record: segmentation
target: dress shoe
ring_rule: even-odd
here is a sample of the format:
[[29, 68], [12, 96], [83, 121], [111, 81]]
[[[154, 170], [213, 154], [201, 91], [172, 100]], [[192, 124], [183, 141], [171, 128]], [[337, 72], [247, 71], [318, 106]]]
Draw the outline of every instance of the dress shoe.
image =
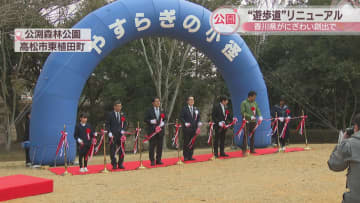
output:
[[155, 166], [155, 161], [151, 161], [151, 166]]
[[125, 169], [125, 167], [121, 164], [122, 165], [118, 165], [118, 169]]
[[214, 154], [215, 158], [218, 158], [219, 157], [218, 154]]
[[225, 154], [220, 154], [220, 157], [229, 157], [229, 155], [224, 153]]
[[161, 160], [160, 161], [156, 161], [157, 166], [158, 165], [162, 165], [163, 163]]
[[188, 158], [184, 158], [184, 161], [189, 161], [189, 159]]
[[251, 150], [250, 152], [251, 154], [255, 154], [256, 153], [255, 150]]
[[112, 169], [115, 170], [117, 169], [117, 166], [116, 165], [112, 165]]
[[193, 158], [192, 158], [188, 159], [192, 161], [197, 160]]

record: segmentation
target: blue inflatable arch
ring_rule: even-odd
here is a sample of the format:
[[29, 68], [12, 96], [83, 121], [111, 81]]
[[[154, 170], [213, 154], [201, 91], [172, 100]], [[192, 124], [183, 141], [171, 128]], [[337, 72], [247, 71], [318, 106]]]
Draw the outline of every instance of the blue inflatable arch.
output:
[[[77, 118], [78, 101], [86, 81], [96, 67], [98, 63], [114, 49], [120, 47], [130, 41], [149, 36], [165, 36], [178, 39], [189, 43], [199, 49], [212, 60], [225, 80], [231, 95], [234, 115], [241, 119], [240, 110], [241, 101], [247, 98], [247, 93], [251, 90], [258, 92], [257, 101], [264, 117], [268, 119], [270, 115], [267, 89], [257, 62], [244, 41], [238, 34], [228, 35], [219, 35], [212, 30], [210, 23], [211, 12], [199, 5], [183, 0], [120, 0], [103, 7], [89, 14], [74, 26], [74, 28], [91, 28], [93, 45], [92, 51], [87, 53], [52, 53], [46, 61], [36, 86], [33, 100], [30, 130], [30, 138], [31, 144], [30, 155], [35, 164], [54, 165], [56, 148], [60, 137], [60, 132], [66, 123], [69, 140], [70, 150], [68, 154], [68, 161], [74, 161], [76, 154], [76, 145], [73, 134]], [[270, 144], [270, 139], [267, 135], [270, 128], [270, 122], [264, 122], [257, 130], [255, 141], [256, 147], [264, 147]], [[239, 46], [241, 50], [232, 55], [223, 54], [224, 47], [235, 47]], [[173, 17], [167, 18], [160, 17], [160, 13], [165, 14], [173, 14]], [[64, 163], [63, 158], [58, 157], [56, 161], [60, 164]], [[242, 141], [236, 137], [235, 142], [240, 146]]]

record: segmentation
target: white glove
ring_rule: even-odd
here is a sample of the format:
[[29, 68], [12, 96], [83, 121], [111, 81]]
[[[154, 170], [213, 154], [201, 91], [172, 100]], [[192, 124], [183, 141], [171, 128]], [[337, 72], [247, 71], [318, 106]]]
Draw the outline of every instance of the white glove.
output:
[[225, 123], [224, 121], [221, 121], [217, 124], [221, 127], [223, 127]]
[[255, 116], [251, 116], [251, 120], [256, 120]]
[[263, 119], [262, 115], [261, 117], [260, 115], [259, 120], [262, 121]]
[[284, 118], [283, 117], [279, 117], [280, 122], [283, 122], [284, 120]]
[[162, 127], [166, 124], [162, 121], [161, 120], [160, 127]]
[[108, 135], [110, 139], [111, 138], [113, 137], [112, 132], [111, 131]]
[[97, 132], [96, 133], [95, 131], [94, 136], [97, 137]]
[[125, 132], [124, 130], [121, 130], [120, 134], [121, 133], [122, 136]]
[[291, 119], [290, 115], [289, 117], [288, 115], [287, 119]]
[[84, 142], [79, 138], [78, 137], [77, 141], [80, 145], [81, 144]]
[[192, 125], [189, 123], [185, 123], [185, 127], [190, 127]]
[[202, 122], [198, 122], [198, 127], [201, 127], [203, 125]]
[[153, 119], [151, 120], [150, 121], [151, 124], [156, 124], [157, 122], [157, 120], [155, 119]]

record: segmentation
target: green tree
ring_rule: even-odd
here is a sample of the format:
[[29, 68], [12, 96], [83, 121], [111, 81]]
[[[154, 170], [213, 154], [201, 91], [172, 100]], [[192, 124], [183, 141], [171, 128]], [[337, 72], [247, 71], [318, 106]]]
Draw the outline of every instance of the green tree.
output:
[[42, 63], [47, 54], [19, 53], [14, 52], [13, 44], [14, 28], [39, 27], [51, 27], [46, 18], [47, 13], [41, 14], [40, 11], [45, 8], [55, 1], [42, 1], [41, 3], [37, 1], [12, 1], [2, 0], [0, 7], [0, 58], [0, 71], [1, 79], [0, 83], [1, 87], [1, 98], [4, 102], [4, 108], [5, 112], [4, 119], [5, 127], [6, 149], [10, 151], [11, 145], [11, 141], [15, 140], [17, 136], [15, 126], [23, 115], [23, 112], [29, 108], [21, 109], [18, 108], [18, 104], [20, 100], [20, 95], [30, 90], [34, 87], [34, 78], [37, 78]]
[[277, 97], [281, 94], [285, 94], [296, 108], [299, 115], [301, 109], [304, 109], [315, 118], [313, 123], [313, 127], [323, 127], [337, 129], [347, 127], [358, 109], [358, 105], [359, 91], [357, 87], [360, 69], [358, 64], [359, 60], [357, 56], [359, 52], [354, 45], [360, 43], [360, 38], [353, 36], [271, 36], [259, 60], [265, 76], [265, 80], [269, 85], [270, 94]]

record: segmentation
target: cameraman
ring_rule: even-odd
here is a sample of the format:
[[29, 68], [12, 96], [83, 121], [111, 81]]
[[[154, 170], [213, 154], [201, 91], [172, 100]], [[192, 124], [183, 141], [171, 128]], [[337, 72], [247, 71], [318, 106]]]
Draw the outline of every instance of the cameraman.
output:
[[343, 203], [351, 203], [360, 202], [360, 133], [359, 129], [360, 125], [360, 114], [357, 114], [353, 120], [353, 124], [354, 126], [352, 135], [344, 134], [344, 138], [341, 143], [337, 145], [332, 153], [328, 162], [329, 168], [334, 171], [342, 171], [348, 168], [347, 178], [346, 185], [347, 191], [343, 195]]

